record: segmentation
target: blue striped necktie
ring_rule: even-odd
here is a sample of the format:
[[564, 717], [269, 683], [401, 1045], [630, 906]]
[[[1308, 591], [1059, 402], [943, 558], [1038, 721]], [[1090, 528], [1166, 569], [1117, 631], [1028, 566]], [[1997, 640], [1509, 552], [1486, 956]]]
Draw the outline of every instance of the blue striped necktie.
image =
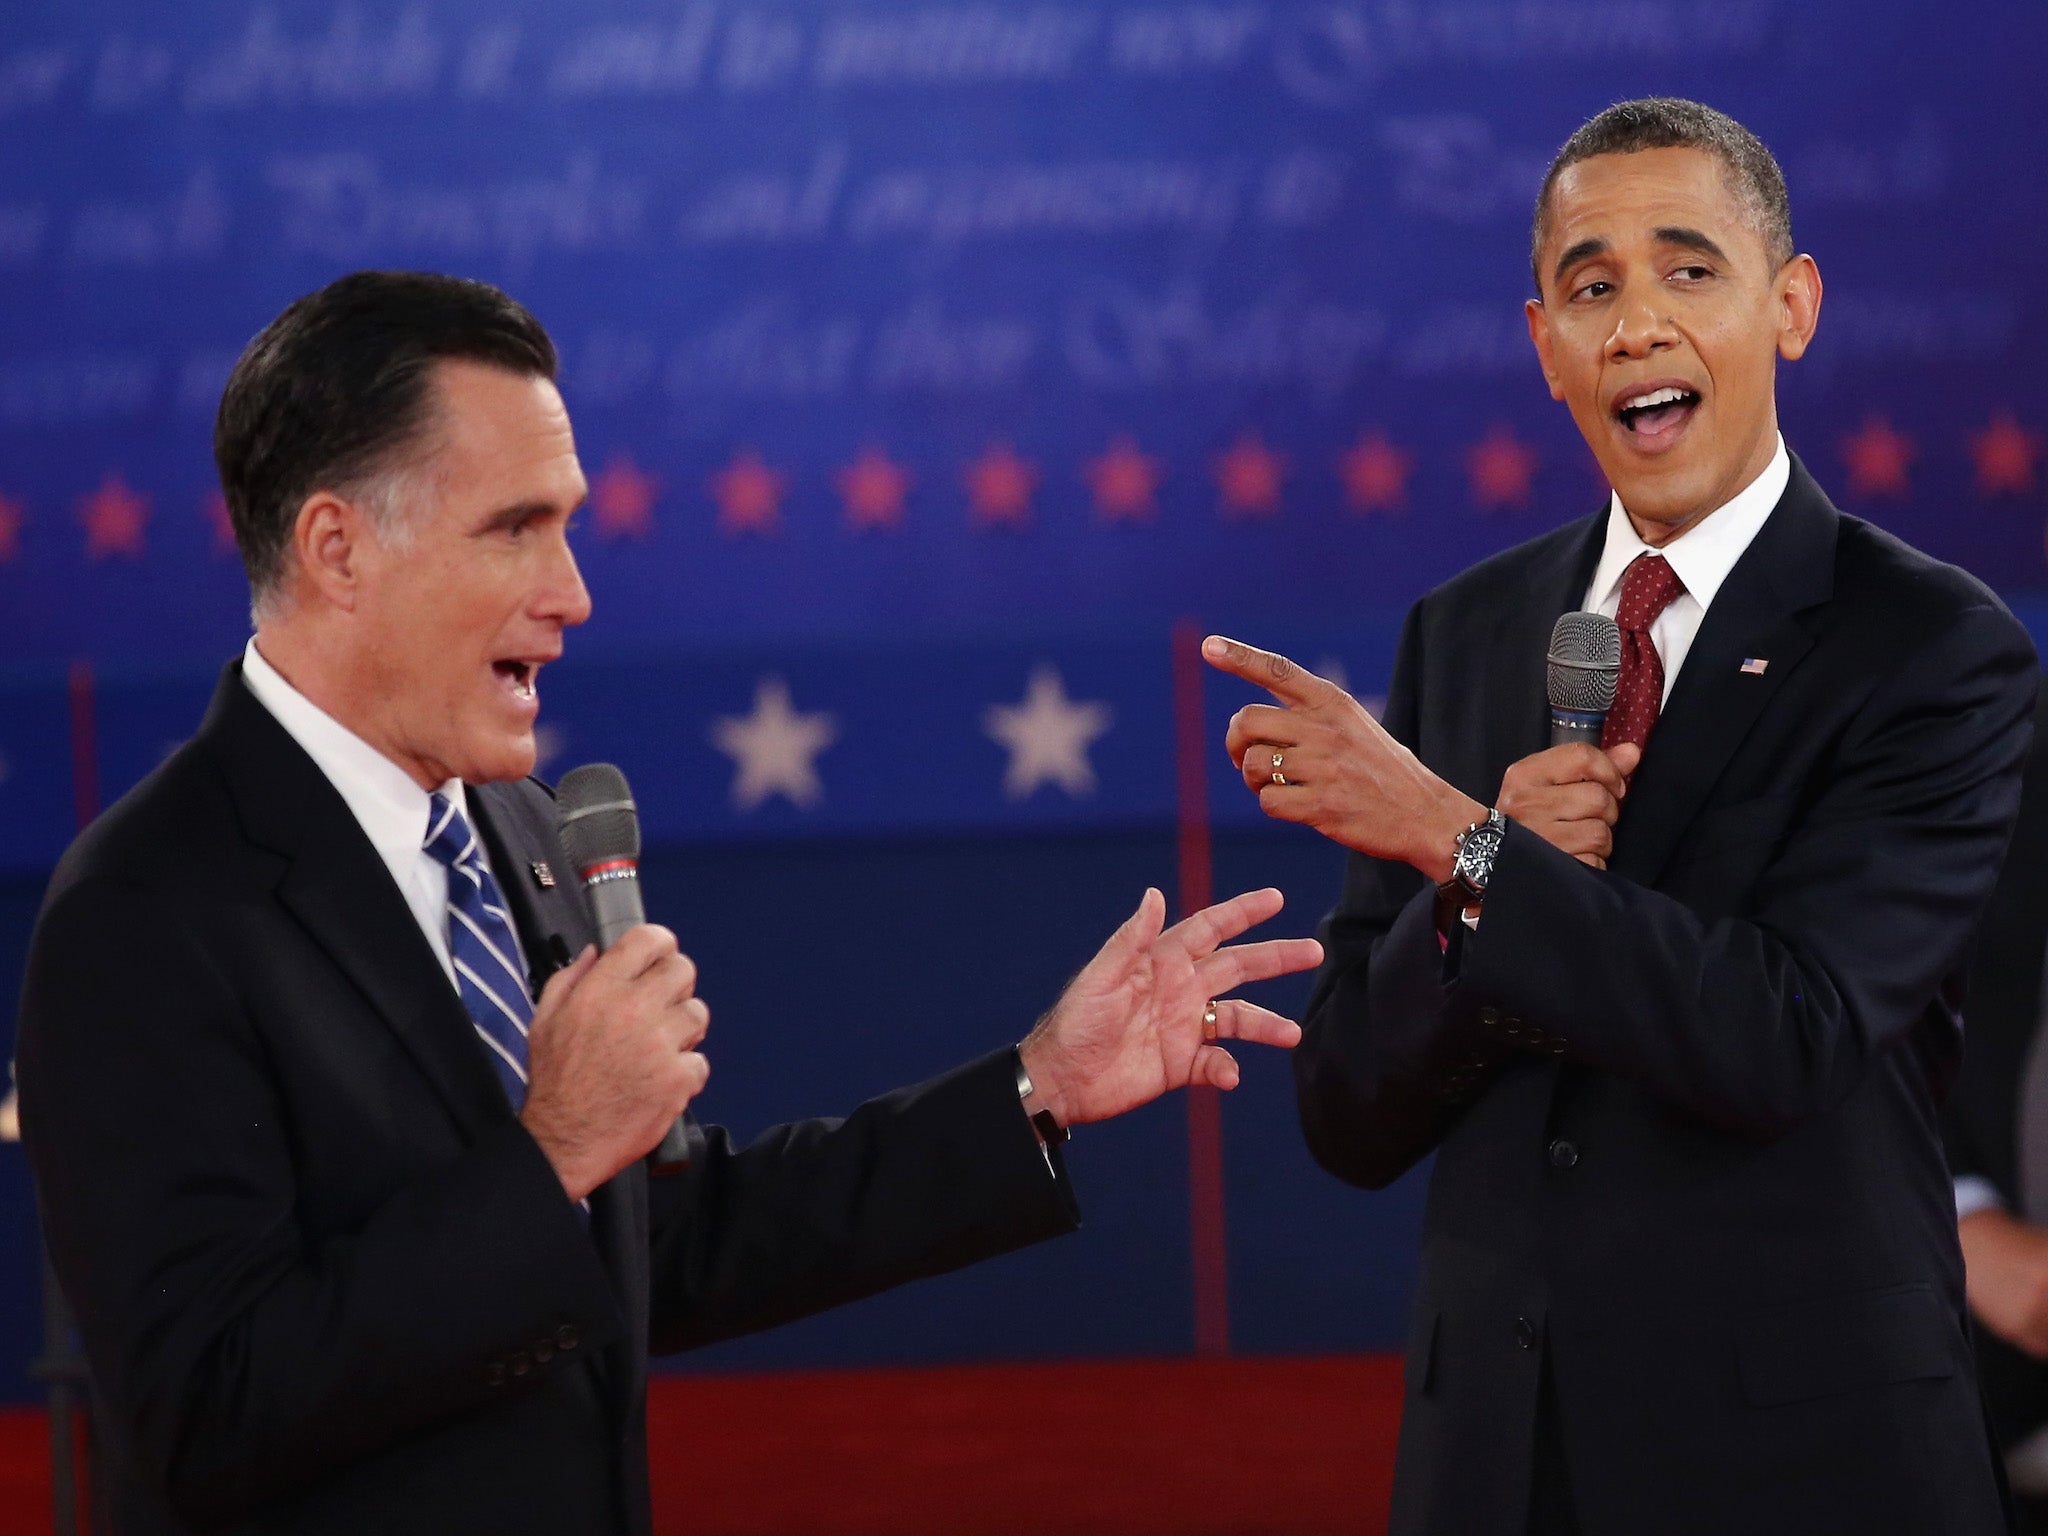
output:
[[429, 829], [423, 848], [448, 870], [449, 947], [459, 993], [515, 1110], [523, 1107], [528, 1077], [528, 1031], [534, 1011], [517, 958], [519, 953], [502, 892], [484, 862], [478, 839], [463, 812], [447, 797], [437, 791], [430, 795]]

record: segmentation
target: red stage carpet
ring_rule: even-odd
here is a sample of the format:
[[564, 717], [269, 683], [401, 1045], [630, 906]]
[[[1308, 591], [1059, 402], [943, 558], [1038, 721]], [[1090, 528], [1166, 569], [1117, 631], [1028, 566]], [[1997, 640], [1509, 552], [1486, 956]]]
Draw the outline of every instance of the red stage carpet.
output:
[[[657, 1529], [667, 1536], [864, 1536], [941, 1533], [947, 1536], [1150, 1536], [1367, 1536], [1383, 1529], [1399, 1403], [1399, 1361], [1383, 1358], [1187, 1360], [656, 1379], [649, 1405]], [[48, 1531], [48, 1449], [39, 1412], [0, 1410], [0, 1533]]]

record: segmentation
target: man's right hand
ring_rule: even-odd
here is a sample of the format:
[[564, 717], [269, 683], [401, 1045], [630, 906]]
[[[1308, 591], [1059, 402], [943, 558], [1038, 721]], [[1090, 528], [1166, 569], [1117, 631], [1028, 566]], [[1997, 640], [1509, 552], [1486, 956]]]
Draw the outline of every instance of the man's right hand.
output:
[[709, 1009], [695, 996], [696, 968], [667, 928], [645, 924], [630, 930], [600, 956], [593, 945], [548, 981], [538, 1001], [529, 1034], [529, 1088], [520, 1118], [561, 1179], [570, 1199], [579, 1199], [652, 1150], [708, 1079], [709, 1063], [696, 1049], [708, 1029]]
[[1972, 1213], [1957, 1224], [1966, 1265], [1966, 1291], [1968, 1306], [1987, 1330], [2035, 1359], [2048, 1359], [2048, 1230], [2030, 1223], [1998, 1207]]
[[1612, 833], [1630, 777], [1640, 760], [1642, 748], [1627, 742], [1606, 751], [1588, 744], [1577, 743], [1550, 748], [1518, 761], [1505, 774], [1497, 805], [1502, 814], [1594, 868], [1604, 869], [1613, 847]]

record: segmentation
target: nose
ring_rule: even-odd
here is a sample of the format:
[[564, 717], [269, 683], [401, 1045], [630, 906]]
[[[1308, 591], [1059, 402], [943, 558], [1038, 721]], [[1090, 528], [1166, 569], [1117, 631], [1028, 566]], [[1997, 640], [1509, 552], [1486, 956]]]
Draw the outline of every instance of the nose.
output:
[[1642, 297], [1619, 306], [1607, 347], [1609, 358], [1616, 360], [1643, 358], [1677, 344], [1676, 329], [1661, 307]]
[[566, 535], [558, 536], [536, 607], [541, 616], [557, 620], [566, 627], [579, 625], [588, 619], [592, 611], [592, 602]]

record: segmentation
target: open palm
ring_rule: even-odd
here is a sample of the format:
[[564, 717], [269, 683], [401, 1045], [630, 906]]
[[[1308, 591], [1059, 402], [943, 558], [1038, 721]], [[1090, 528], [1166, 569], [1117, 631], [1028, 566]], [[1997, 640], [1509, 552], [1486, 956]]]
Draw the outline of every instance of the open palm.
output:
[[1205, 1038], [1204, 1009], [1217, 998], [1215, 1040], [1238, 1039], [1289, 1048], [1300, 1041], [1299, 1025], [1266, 1009], [1222, 995], [1246, 984], [1314, 967], [1323, 956], [1315, 939], [1280, 939], [1230, 947], [1223, 944], [1280, 912], [1285, 898], [1272, 888], [1241, 894], [1166, 928], [1164, 896], [1148, 888], [1138, 908], [1078, 975], [1020, 1048], [1039, 1095], [1062, 1123], [1072, 1125], [1110, 1118], [1192, 1082], [1233, 1089], [1241, 1074], [1228, 1049]]

